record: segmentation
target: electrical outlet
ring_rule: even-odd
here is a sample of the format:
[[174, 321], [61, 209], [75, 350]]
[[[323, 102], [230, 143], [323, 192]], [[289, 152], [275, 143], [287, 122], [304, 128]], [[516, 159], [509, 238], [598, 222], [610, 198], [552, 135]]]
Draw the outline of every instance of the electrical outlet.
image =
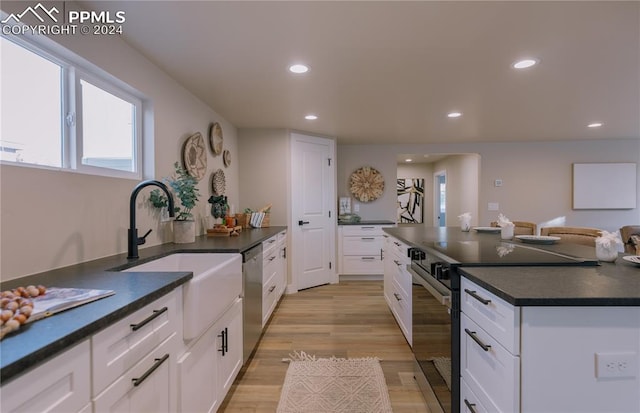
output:
[[638, 369], [638, 354], [634, 352], [623, 352], [619, 353], [595, 353], [596, 378], [632, 378], [636, 377]]
[[358, 203], [354, 203], [353, 208], [354, 208], [354, 212], [359, 212], [360, 208], [360, 204]]
[[497, 187], [501, 187], [503, 183], [502, 179], [497, 179], [495, 180], [494, 181], [494, 186]]

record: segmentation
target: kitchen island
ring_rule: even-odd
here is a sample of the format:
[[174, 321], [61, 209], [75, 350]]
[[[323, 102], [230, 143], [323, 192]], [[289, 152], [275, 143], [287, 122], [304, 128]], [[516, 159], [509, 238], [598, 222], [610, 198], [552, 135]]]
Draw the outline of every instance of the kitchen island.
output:
[[242, 253], [286, 229], [285, 226], [243, 230], [238, 237], [197, 237], [195, 243], [185, 244], [175, 244], [171, 243], [139, 249], [140, 259], [128, 260], [125, 253], [7, 281], [0, 284], [1, 291], [31, 284], [49, 286], [115, 290], [114, 295], [62, 312], [38, 321], [21, 326], [18, 331], [5, 337], [0, 343], [0, 380], [3, 384], [60, 353], [177, 288], [191, 279], [192, 273], [155, 273], [152, 277], [148, 273], [118, 272], [173, 253]]
[[[451, 362], [454, 374], [450, 405], [443, 404], [445, 411], [532, 412], [640, 412], [640, 267], [618, 257], [615, 263], [595, 263], [595, 248], [561, 242], [551, 245], [524, 244], [518, 240], [503, 241], [498, 234], [461, 231], [457, 228], [432, 228], [408, 225], [384, 230], [387, 234], [427, 255], [423, 264], [431, 265], [436, 283], [447, 285], [451, 292]], [[414, 353], [420, 362], [425, 358], [416, 354], [422, 335], [417, 335], [414, 327]], [[414, 295], [414, 319], [421, 304], [415, 298], [423, 296]]]

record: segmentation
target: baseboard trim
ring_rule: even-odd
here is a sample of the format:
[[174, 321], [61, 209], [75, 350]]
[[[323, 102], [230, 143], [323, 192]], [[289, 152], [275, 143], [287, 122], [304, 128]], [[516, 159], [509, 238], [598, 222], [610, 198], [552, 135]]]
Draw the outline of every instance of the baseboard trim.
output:
[[383, 275], [381, 274], [366, 274], [358, 275], [346, 274], [342, 274], [344, 275], [339, 275], [339, 280], [342, 281], [382, 281], [383, 279]]

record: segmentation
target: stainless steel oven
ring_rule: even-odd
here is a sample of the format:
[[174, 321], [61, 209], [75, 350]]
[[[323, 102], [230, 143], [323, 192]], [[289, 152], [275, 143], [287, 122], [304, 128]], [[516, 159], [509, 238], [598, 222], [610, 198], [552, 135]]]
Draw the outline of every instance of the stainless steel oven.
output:
[[412, 275], [412, 346], [415, 359], [414, 376], [432, 412], [441, 412], [450, 413], [459, 411], [455, 401], [459, 392], [459, 381], [455, 379], [459, 371], [459, 350], [455, 344], [459, 335], [456, 331], [454, 318], [459, 316], [453, 309], [454, 298], [452, 293], [451, 280], [448, 276], [449, 267], [436, 256], [417, 249], [411, 250], [412, 262], [409, 270]]

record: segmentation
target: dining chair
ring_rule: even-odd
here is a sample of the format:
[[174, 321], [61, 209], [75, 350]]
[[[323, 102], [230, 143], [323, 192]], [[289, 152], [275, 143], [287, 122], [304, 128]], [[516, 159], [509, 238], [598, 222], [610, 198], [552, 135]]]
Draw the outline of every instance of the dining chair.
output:
[[[511, 221], [515, 224], [514, 231], [514, 235], [537, 235], [537, 226], [535, 223], [523, 221]], [[498, 227], [497, 221], [493, 221], [490, 225], [493, 227]]]
[[627, 253], [633, 254], [640, 255], [640, 225], [628, 225], [620, 228], [620, 232], [625, 251]]
[[584, 227], [542, 227], [540, 231], [540, 235], [545, 236], [555, 236], [561, 238], [561, 240], [569, 243], [573, 243], [591, 246], [595, 247], [595, 239], [600, 236], [601, 236], [602, 232], [600, 229]]

